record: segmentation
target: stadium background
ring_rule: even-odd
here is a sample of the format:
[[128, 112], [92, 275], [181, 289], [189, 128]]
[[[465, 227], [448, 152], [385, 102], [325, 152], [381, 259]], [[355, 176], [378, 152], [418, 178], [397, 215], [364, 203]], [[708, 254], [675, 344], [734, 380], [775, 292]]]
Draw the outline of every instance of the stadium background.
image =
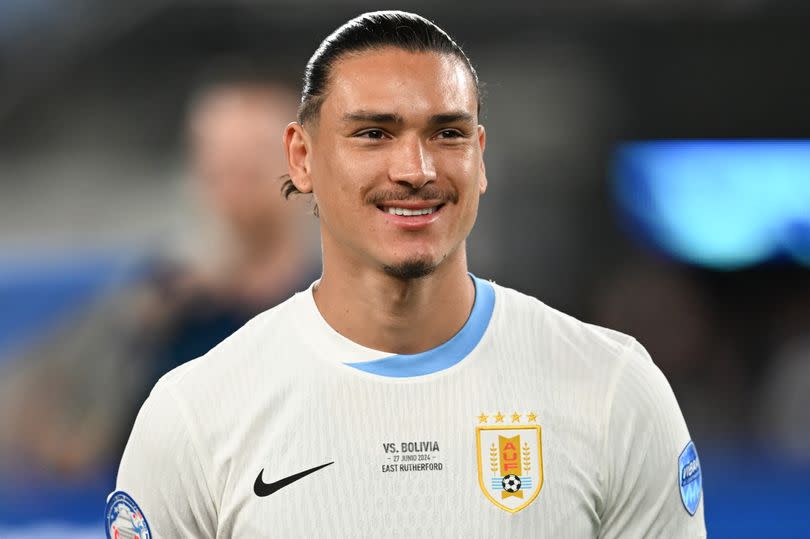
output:
[[[10, 380], [24, 365], [26, 353], [138, 278], [142, 263], [159, 253], [183, 253], [205, 246], [196, 209], [188, 194], [183, 138], [184, 112], [197, 76], [216, 57], [245, 55], [261, 59], [284, 79], [296, 84], [315, 45], [339, 23], [363, 11], [388, 7], [416, 11], [437, 21], [463, 44], [486, 85], [487, 166], [490, 185], [468, 248], [472, 272], [528, 293], [579, 318], [632, 333], [643, 343], [670, 379], [702, 458], [707, 525], [711, 537], [802, 537], [810, 534], [806, 510], [810, 497], [810, 273], [805, 258], [779, 256], [743, 264], [695, 264], [663, 249], [622, 210], [615, 192], [623, 177], [615, 165], [617, 148], [629, 140], [810, 139], [809, 4], [763, 0], [549, 1], [536, 5], [520, 2], [363, 2], [155, 1], [116, 3], [88, 0], [5, 0], [0, 3], [0, 376]], [[11, 453], [0, 464], [0, 537], [98, 536], [105, 496], [112, 488], [116, 462], [103, 462], [79, 475], [53, 468], [21, 472], [26, 456]], [[804, 182], [805, 224], [810, 223], [810, 174], [806, 168], [793, 171]], [[39, 398], [34, 390], [12, 413], [25, 418]], [[90, 384], [115, 384], [128, 373], [98, 375]], [[46, 428], [30, 416], [31, 429]]]

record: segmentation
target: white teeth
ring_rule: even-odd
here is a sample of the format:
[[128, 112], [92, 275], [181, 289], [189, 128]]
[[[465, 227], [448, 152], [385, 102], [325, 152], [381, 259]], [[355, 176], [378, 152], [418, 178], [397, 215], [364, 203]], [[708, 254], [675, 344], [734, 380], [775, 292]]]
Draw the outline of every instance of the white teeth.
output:
[[394, 215], [412, 216], [421, 215], [425, 215], [430, 214], [437, 210], [437, 207], [433, 207], [422, 209], [417, 209], [413, 210], [405, 208], [389, 207], [387, 212]]

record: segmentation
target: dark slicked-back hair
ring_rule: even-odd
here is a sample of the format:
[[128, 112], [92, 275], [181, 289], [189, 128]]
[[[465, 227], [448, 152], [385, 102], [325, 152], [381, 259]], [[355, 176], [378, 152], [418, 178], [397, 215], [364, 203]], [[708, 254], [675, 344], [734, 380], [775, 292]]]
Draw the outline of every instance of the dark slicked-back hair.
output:
[[298, 119], [302, 125], [316, 120], [326, 93], [331, 73], [335, 64], [343, 55], [392, 47], [415, 53], [424, 53], [431, 52], [453, 56], [464, 62], [472, 77], [478, 94], [479, 108], [481, 99], [477, 74], [463, 50], [449, 35], [431, 21], [416, 14], [399, 11], [379, 11], [366, 13], [352, 19], [337, 29], [322, 42], [307, 64]]
[[[365, 13], [348, 21], [324, 39], [307, 64], [297, 120], [302, 125], [316, 123], [323, 102], [327, 94], [331, 76], [335, 63], [345, 55], [392, 47], [415, 53], [436, 53], [450, 55], [462, 61], [469, 71], [475, 85], [479, 113], [482, 105], [482, 94], [477, 74], [469, 59], [458, 44], [444, 31], [428, 19], [416, 14], [399, 11], [378, 11]], [[286, 198], [298, 192], [288, 175], [281, 189]]]

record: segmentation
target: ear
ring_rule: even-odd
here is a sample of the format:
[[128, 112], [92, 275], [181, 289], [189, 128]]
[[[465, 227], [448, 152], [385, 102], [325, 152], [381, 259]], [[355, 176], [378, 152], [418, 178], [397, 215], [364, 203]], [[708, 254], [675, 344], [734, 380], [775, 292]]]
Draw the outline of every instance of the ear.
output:
[[480, 171], [479, 186], [480, 194], [485, 194], [488, 184], [483, 156], [486, 144], [486, 134], [484, 126], [480, 125], [478, 127], [478, 141], [480, 149]]
[[291, 122], [285, 129], [283, 136], [283, 141], [288, 164], [288, 172], [291, 179], [296, 188], [302, 193], [308, 193], [312, 192], [310, 157], [311, 140], [306, 132], [300, 124], [296, 122]]

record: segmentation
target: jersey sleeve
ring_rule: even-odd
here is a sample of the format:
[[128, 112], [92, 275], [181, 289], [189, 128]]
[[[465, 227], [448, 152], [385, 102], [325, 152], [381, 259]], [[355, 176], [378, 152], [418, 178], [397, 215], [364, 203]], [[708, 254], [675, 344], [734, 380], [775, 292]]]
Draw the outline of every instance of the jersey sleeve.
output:
[[171, 388], [162, 379], [155, 387], [139, 412], [121, 461], [117, 478], [116, 490], [125, 492], [138, 504], [151, 530], [153, 537], [178, 537], [215, 538], [217, 522], [215, 504], [208, 485], [198, 446], [193, 439], [193, 431], [187, 421], [180, 403], [171, 392]]
[[[604, 539], [642, 537], [701, 538], [706, 536], [704, 520], [699, 462], [677, 401], [666, 379], [640, 344], [633, 340], [627, 349], [607, 402], [603, 454], [605, 461], [606, 492], [599, 537]], [[682, 490], [682, 481], [688, 482]]]

